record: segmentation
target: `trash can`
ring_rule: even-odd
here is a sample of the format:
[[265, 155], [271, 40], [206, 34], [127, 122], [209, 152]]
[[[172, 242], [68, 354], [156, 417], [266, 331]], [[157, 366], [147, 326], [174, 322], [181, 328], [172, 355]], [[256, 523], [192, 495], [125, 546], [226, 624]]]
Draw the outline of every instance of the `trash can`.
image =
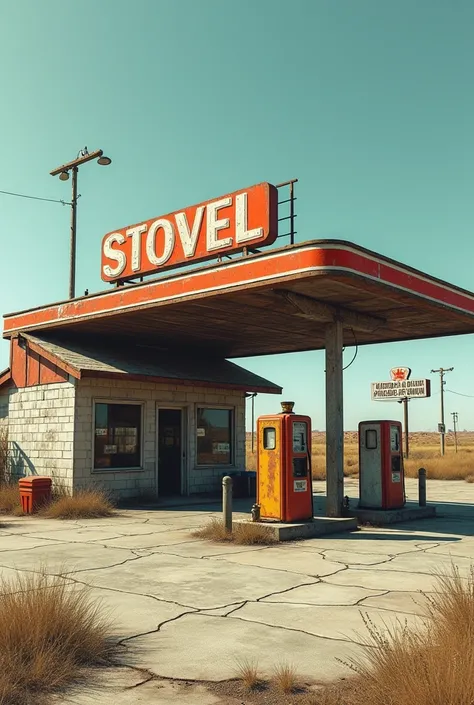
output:
[[49, 477], [35, 476], [29, 476], [19, 480], [19, 487], [21, 503], [23, 513], [28, 514], [34, 513], [44, 504], [51, 500], [52, 490], [52, 479]]
[[248, 471], [246, 472], [248, 483], [248, 496], [251, 498], [256, 497], [256, 479], [257, 475], [256, 471]]
[[247, 483], [246, 472], [234, 471], [233, 472], [223, 473], [221, 477], [230, 476], [232, 479], [232, 495], [234, 499], [240, 499], [248, 497], [248, 488]]

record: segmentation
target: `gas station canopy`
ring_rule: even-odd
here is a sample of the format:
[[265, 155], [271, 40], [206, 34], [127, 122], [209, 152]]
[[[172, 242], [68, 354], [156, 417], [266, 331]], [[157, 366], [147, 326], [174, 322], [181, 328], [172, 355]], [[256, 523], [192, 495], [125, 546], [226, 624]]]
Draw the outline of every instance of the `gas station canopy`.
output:
[[4, 323], [4, 337], [9, 338], [20, 332], [62, 335], [83, 340], [100, 338], [132, 345], [141, 339], [161, 350], [200, 351], [219, 357], [240, 357], [321, 349], [325, 347], [325, 324], [341, 321], [343, 328], [343, 344], [347, 346], [474, 333], [474, 294], [351, 243], [337, 240], [315, 240], [285, 247], [241, 256], [214, 264], [179, 272], [140, 283], [118, 286], [108, 291], [6, 315]]

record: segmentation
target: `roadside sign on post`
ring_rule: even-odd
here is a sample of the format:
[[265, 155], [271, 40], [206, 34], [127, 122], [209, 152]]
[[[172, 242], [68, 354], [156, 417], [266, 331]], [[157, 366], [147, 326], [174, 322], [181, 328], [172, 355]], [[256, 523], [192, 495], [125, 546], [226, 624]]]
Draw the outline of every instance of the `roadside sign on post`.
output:
[[421, 379], [417, 380], [396, 380], [380, 382], [375, 382], [371, 383], [371, 396], [372, 400], [377, 401], [381, 400], [388, 401], [395, 401], [406, 398], [426, 398], [431, 396], [430, 380], [426, 379]]
[[443, 434], [447, 433], [446, 432], [446, 429], [445, 424], [439, 423], [438, 426], [438, 433]]
[[430, 380], [426, 379], [422, 379], [414, 380], [410, 379], [411, 375], [411, 367], [395, 367], [390, 370], [390, 381], [376, 382], [371, 383], [371, 399], [374, 401], [396, 401], [404, 404], [404, 422], [403, 426], [404, 430], [405, 458], [409, 458], [409, 431], [408, 408], [408, 402], [415, 398], [425, 398], [431, 396]]

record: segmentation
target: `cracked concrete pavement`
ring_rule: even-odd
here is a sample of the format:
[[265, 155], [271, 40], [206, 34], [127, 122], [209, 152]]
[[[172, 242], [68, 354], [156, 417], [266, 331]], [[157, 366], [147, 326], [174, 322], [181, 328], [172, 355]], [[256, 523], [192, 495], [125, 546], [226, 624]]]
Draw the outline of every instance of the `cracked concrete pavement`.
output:
[[[121, 666], [97, 675], [88, 689], [81, 689], [55, 699], [57, 703], [128, 705], [134, 703], [213, 705], [222, 702], [202, 682], [234, 678], [238, 659], [258, 659], [261, 670], [269, 674], [274, 666], [286, 662], [294, 664], [302, 677], [316, 681], [331, 680], [348, 674], [345, 662], [362, 653], [361, 643], [366, 637], [363, 614], [382, 629], [400, 622], [419, 628], [427, 600], [419, 591], [430, 593], [435, 587], [434, 571], [449, 570], [453, 562], [467, 576], [474, 558], [474, 486], [465, 482], [428, 482], [428, 499], [438, 505], [439, 518], [395, 525], [391, 528], [365, 528], [356, 532], [267, 547], [214, 544], [191, 537], [192, 530], [208, 521], [220, 509], [216, 504], [124, 510], [112, 518], [64, 522], [33, 517], [5, 518], [0, 529], [0, 575], [8, 579], [17, 570], [27, 572], [45, 566], [48, 573], [66, 575], [73, 585], [88, 585], [112, 618], [114, 640], [121, 644]], [[408, 498], [416, 499], [416, 482], [407, 481]], [[357, 484], [349, 480], [345, 490], [354, 497]], [[316, 496], [322, 495], [323, 483], [315, 483]], [[235, 506], [249, 510], [242, 501]]]

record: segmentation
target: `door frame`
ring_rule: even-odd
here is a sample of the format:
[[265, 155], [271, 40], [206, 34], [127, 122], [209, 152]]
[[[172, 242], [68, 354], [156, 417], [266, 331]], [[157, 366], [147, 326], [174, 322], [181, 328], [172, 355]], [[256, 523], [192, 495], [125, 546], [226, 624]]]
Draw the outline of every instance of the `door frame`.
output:
[[189, 437], [188, 433], [189, 423], [189, 405], [184, 404], [166, 403], [156, 402], [156, 409], [155, 440], [155, 482], [156, 494], [158, 498], [160, 497], [159, 486], [159, 428], [160, 418], [159, 416], [160, 410], [181, 410], [181, 446], [182, 450], [181, 461], [181, 491], [180, 496], [189, 496], [189, 483], [188, 479], [189, 471]]

